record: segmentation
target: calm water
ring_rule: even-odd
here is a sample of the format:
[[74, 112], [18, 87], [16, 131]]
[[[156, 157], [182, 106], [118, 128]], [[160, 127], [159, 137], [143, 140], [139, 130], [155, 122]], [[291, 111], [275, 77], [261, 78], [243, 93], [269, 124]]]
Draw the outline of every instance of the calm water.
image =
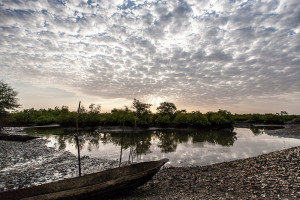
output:
[[[98, 133], [93, 130], [80, 132], [79, 143], [81, 156], [86, 156], [110, 159], [120, 159], [121, 148], [122, 146], [122, 161], [140, 161], [155, 160], [163, 158], [169, 158], [171, 166], [199, 166], [251, 157], [270, 152], [300, 145], [300, 139], [286, 138], [267, 135], [263, 129], [252, 130], [248, 128], [236, 128], [231, 132], [209, 131], [178, 131], [174, 130], [162, 131], [149, 131], [141, 133], [124, 133], [123, 138], [121, 133]], [[36, 135], [49, 140], [48, 146], [61, 150], [69, 151], [77, 156], [77, 147], [74, 135], [75, 131], [70, 131], [58, 128], [48, 128], [46, 129], [26, 129], [26, 132], [31, 135]]]

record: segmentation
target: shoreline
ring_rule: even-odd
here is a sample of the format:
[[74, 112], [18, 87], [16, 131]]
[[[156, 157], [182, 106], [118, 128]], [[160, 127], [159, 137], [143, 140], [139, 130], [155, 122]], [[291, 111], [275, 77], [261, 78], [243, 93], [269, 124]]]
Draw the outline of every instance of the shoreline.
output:
[[[124, 196], [113, 198], [116, 199], [145, 199], [149, 200], [160, 199], [251, 199], [300, 199], [300, 145], [299, 146], [287, 149], [272, 152], [254, 157], [204, 166], [192, 167], [178, 167], [164, 168], [157, 174], [149, 182]], [[294, 124], [292, 125], [286, 125], [284, 129], [268, 130], [265, 134], [272, 134], [283, 137], [287, 136], [291, 137], [298, 138], [300, 134], [300, 124]]]
[[287, 124], [284, 129], [267, 130], [266, 129], [266, 134], [270, 135], [283, 137], [290, 138], [295, 138], [300, 139], [300, 124]]
[[[5, 191], [38, 185], [78, 176], [78, 162], [77, 157], [70, 152], [66, 151], [59, 151], [52, 147], [46, 147], [47, 140], [38, 138], [27, 142], [22, 142], [0, 141], [0, 192]], [[116, 160], [111, 160], [96, 158], [90, 158], [84, 155], [81, 159], [81, 165], [82, 175], [88, 174], [104, 170], [118, 166], [119, 162]]]
[[198, 167], [178, 167], [164, 168], [148, 182], [144, 185], [131, 192], [126, 195], [114, 198], [115, 199], [205, 199], [300, 199], [300, 146], [274, 152], [250, 158]]
[[[114, 199], [227, 199], [254, 198], [279, 199], [283, 198], [292, 199], [300, 198], [300, 154], [300, 146], [245, 159], [204, 166], [192, 167], [163, 167], [161, 171], [156, 175], [149, 182], [124, 196], [117, 197]], [[0, 141], [0, 157], [5, 159], [0, 159], [0, 192], [59, 180], [71, 177], [77, 176], [78, 172], [77, 157], [66, 151], [58, 151], [52, 148], [46, 146], [47, 141], [42, 139], [36, 139], [29, 142], [22, 143], [14, 142]], [[104, 170], [118, 166], [118, 160], [110, 160], [82, 157], [82, 175]], [[290, 135], [299, 136], [299, 125], [289, 125], [284, 129], [272, 130], [267, 133], [275, 134], [283, 136]]]

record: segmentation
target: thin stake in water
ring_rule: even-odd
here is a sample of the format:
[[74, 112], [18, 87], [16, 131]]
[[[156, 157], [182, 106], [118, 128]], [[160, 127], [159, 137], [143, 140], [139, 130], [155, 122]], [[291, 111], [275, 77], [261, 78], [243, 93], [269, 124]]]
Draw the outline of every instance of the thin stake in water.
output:
[[76, 125], [76, 129], [77, 135], [75, 135], [76, 143], [77, 143], [78, 157], [79, 172], [79, 176], [81, 176], [81, 167], [80, 152], [79, 145], [78, 134], [79, 136], [78, 127], [78, 122], [80, 110], [80, 107], [81, 101], [79, 101], [78, 111], [77, 114]]
[[123, 127], [121, 141], [121, 150], [120, 154], [119, 167], [121, 167], [122, 157], [122, 149], [123, 141], [124, 133], [125, 119], [125, 115], [124, 113], [123, 123]]

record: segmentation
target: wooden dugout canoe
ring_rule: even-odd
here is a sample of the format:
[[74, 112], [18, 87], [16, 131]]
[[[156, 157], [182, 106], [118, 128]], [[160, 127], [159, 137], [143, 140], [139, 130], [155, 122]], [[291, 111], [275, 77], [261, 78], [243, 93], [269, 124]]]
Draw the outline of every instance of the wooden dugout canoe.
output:
[[66, 199], [106, 199], [111, 196], [117, 195], [142, 185], [153, 177], [168, 160], [169, 159], [162, 159], [162, 160], [138, 163], [123, 167], [111, 169], [79, 177], [71, 178], [59, 181], [17, 190], [14, 190], [0, 193], [0, 200], [9, 200], [20, 199], [33, 200]]

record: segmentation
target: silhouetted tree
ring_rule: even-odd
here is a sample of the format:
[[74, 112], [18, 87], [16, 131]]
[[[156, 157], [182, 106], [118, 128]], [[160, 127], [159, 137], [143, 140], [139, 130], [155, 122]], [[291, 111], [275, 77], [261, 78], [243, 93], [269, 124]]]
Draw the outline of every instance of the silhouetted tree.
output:
[[135, 109], [135, 128], [137, 123], [137, 122], [141, 125], [149, 125], [150, 121], [151, 123], [151, 118], [150, 113], [151, 115], [150, 107], [153, 105], [149, 104], [143, 103], [138, 100], [134, 98], [133, 105], [132, 103], [132, 108]]
[[18, 93], [11, 87], [6, 83], [2, 81], [0, 81], [0, 135], [1, 133], [1, 129], [3, 125], [5, 117], [9, 110], [14, 110], [14, 109], [19, 107], [17, 95]]
[[157, 106], [157, 111], [162, 114], [174, 114], [177, 109], [175, 105], [173, 104], [175, 103], [167, 102], [162, 102], [158, 108]]
[[18, 98], [16, 97], [18, 93], [11, 87], [6, 83], [2, 81], [0, 81], [0, 114], [4, 114], [7, 113], [8, 110], [14, 110], [14, 109], [19, 107], [20, 106], [18, 103]]
[[138, 117], [142, 115], [143, 114], [147, 113], [147, 114], [151, 113], [150, 108], [153, 105], [149, 104], [143, 103], [138, 100], [134, 98], [134, 100], [132, 106], [135, 110], [136, 113]]

